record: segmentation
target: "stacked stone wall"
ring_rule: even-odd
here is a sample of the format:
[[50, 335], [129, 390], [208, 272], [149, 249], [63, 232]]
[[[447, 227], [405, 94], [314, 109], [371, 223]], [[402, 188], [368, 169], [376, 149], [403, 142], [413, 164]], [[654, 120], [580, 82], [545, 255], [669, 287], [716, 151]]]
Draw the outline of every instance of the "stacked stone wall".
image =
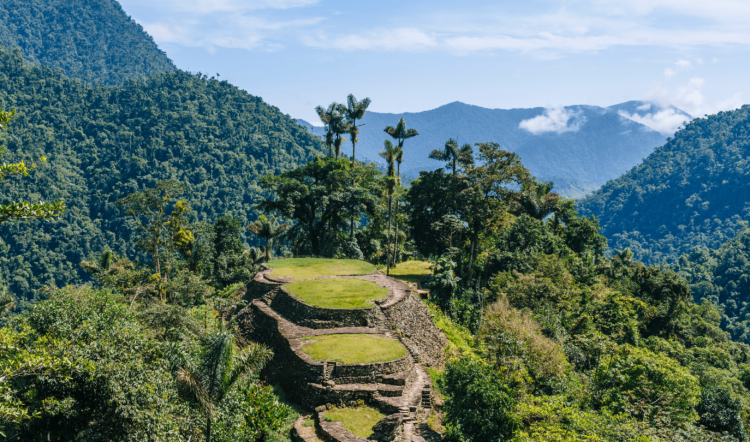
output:
[[445, 361], [445, 356], [443, 350], [447, 344], [446, 339], [441, 331], [431, 321], [429, 310], [424, 304], [413, 295], [409, 293], [404, 299], [387, 306], [382, 307], [382, 311], [387, 318], [389, 327], [398, 333], [402, 342], [418, 358], [420, 362], [433, 367], [441, 367]]
[[302, 326], [314, 329], [348, 327], [372, 327], [375, 323], [375, 317], [374, 308], [354, 309], [333, 309], [314, 306], [305, 303], [300, 299], [287, 291], [284, 287], [280, 287], [274, 294], [271, 305], [274, 310], [288, 320]]

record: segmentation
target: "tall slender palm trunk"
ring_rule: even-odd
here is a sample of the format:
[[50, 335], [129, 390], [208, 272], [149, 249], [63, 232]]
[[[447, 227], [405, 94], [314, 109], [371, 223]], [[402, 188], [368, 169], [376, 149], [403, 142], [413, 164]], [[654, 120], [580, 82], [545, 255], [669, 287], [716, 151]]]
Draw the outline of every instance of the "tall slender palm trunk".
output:
[[394, 267], [398, 262], [398, 250], [399, 232], [398, 215], [400, 207], [400, 200], [397, 200], [397, 207], [395, 212], [396, 220], [395, 225], [394, 248], [394, 253], [393, 251], [394, 257], [393, 256]]
[[387, 241], [386, 250], [387, 270], [386, 274], [389, 275], [390, 265], [390, 254], [391, 232], [391, 225], [392, 203], [392, 193], [389, 193], [389, 200], [388, 223], [388, 228]]
[[211, 419], [209, 416], [207, 420], [206, 437], [206, 442], [211, 442]]

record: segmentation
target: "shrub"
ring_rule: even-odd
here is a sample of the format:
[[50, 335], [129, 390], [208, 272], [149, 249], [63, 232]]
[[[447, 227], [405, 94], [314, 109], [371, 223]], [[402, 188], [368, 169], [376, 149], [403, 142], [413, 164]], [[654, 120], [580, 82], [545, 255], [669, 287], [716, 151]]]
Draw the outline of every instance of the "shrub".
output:
[[700, 424], [711, 431], [720, 432], [727, 432], [739, 440], [743, 441], [747, 440], [742, 417], [740, 413], [743, 408], [741, 401], [737, 398], [733, 398], [730, 391], [726, 388], [712, 387], [707, 387], [701, 393], [701, 400], [696, 409], [700, 417]]
[[505, 440], [519, 427], [513, 412], [516, 402], [512, 391], [505, 383], [501, 375], [489, 365], [467, 359], [447, 363], [445, 374], [442, 379], [442, 387], [448, 396], [445, 407], [446, 434], [444, 438], [445, 442], [491, 442]]
[[667, 426], [694, 422], [698, 417], [694, 409], [699, 401], [699, 388], [697, 379], [676, 361], [663, 355], [653, 353], [648, 350], [624, 345], [615, 349], [606, 357], [601, 358], [594, 381], [597, 389], [596, 398], [600, 405], [617, 413], [622, 412], [637, 418]]
[[488, 358], [498, 366], [509, 366], [520, 364], [527, 369], [534, 379], [543, 380], [563, 374], [568, 366], [565, 356], [560, 346], [555, 342], [544, 336], [539, 325], [532, 318], [530, 312], [522, 312], [511, 307], [506, 299], [500, 299], [487, 310], [484, 320], [477, 336], [485, 346]]

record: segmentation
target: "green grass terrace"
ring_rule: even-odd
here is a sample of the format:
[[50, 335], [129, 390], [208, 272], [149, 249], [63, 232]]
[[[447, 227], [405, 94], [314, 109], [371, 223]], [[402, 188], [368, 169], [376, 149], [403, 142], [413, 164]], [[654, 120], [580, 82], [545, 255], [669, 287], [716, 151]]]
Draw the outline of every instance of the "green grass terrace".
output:
[[369, 438], [373, 433], [372, 429], [376, 423], [386, 417], [384, 414], [373, 408], [366, 406], [360, 406], [355, 408], [345, 408], [335, 407], [330, 409], [324, 413], [324, 420], [331, 422], [342, 422], [342, 426], [356, 436], [363, 438]]
[[422, 281], [431, 275], [433, 273], [430, 269], [431, 263], [424, 261], [405, 261], [398, 264], [390, 269], [390, 276], [407, 283], [417, 283]]
[[290, 278], [296, 280], [300, 280], [316, 278], [326, 276], [352, 276], [369, 274], [375, 271], [376, 267], [372, 264], [362, 261], [347, 259], [303, 258], [294, 258], [279, 260], [269, 262], [268, 265], [271, 269], [269, 276], [277, 278]]
[[386, 298], [389, 290], [375, 283], [358, 279], [349, 279], [333, 278], [327, 279], [313, 280], [294, 282], [285, 286], [287, 290], [307, 304], [324, 308], [339, 309], [348, 309], [371, 308], [374, 300]]
[[328, 360], [348, 364], [362, 364], [393, 361], [407, 355], [407, 350], [400, 342], [383, 336], [364, 334], [330, 334], [304, 338], [302, 340], [310, 342], [302, 345], [302, 350], [314, 360], [323, 361]]

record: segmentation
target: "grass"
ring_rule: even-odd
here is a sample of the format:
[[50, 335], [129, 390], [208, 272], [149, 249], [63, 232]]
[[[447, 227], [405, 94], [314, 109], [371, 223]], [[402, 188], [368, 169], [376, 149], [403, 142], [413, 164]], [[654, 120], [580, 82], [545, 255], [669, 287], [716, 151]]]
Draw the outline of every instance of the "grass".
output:
[[305, 258], [293, 258], [273, 261], [267, 264], [271, 268], [270, 277], [290, 277], [297, 280], [309, 279], [324, 276], [349, 276], [369, 274], [376, 270], [374, 265], [364, 261], [345, 259]]
[[390, 276], [407, 283], [417, 283], [425, 279], [432, 274], [430, 269], [431, 263], [423, 261], [406, 261], [397, 264], [397, 266], [390, 269]]
[[446, 336], [449, 342], [445, 350], [449, 360], [454, 359], [458, 359], [464, 356], [477, 360], [479, 359], [478, 350], [476, 349], [474, 337], [468, 329], [452, 321], [450, 317], [443, 312], [437, 305], [428, 301], [423, 302], [429, 307], [430, 314], [434, 316], [433, 322]]
[[324, 279], [296, 282], [286, 285], [285, 288], [308, 304], [324, 308], [341, 309], [348, 309], [369, 308], [373, 307], [373, 300], [386, 298], [389, 290], [373, 282], [356, 279]]
[[324, 417], [326, 421], [333, 422], [339, 421], [344, 422], [342, 426], [356, 436], [364, 438], [369, 438], [373, 433], [372, 429], [375, 424], [387, 416], [373, 408], [365, 406], [361, 406], [356, 408], [344, 408], [334, 407], [324, 413]]
[[311, 342], [302, 346], [302, 350], [314, 359], [320, 361], [329, 360], [347, 364], [386, 362], [398, 359], [406, 355], [407, 351], [400, 342], [385, 337], [363, 334], [333, 334], [304, 338], [303, 340]]

